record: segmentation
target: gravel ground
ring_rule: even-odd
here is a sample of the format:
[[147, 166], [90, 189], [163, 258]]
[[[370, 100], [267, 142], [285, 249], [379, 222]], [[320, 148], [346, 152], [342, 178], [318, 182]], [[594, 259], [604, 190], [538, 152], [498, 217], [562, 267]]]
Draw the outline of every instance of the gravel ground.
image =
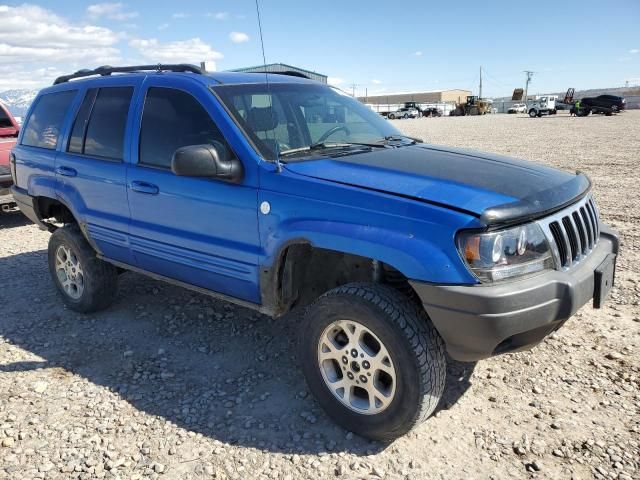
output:
[[640, 111], [613, 117], [569, 118], [566, 114], [532, 120], [522, 115], [423, 119], [395, 121], [403, 131], [435, 143], [477, 148], [512, 155], [570, 170], [583, 170], [592, 177], [602, 217], [621, 232], [623, 248], [618, 264], [617, 283], [605, 308], [597, 312], [586, 306], [560, 330], [531, 352], [502, 356], [475, 364], [450, 363], [447, 392], [436, 414], [415, 432], [388, 445], [365, 441], [332, 424], [308, 393], [293, 352], [298, 313], [276, 321], [256, 313], [130, 273], [122, 275], [118, 302], [107, 311], [86, 317], [64, 309], [49, 279], [46, 264], [47, 235], [17, 214], [0, 214], [0, 401], [0, 478], [69, 478], [292, 479], [345, 478], [353, 479], [494, 478], [640, 478], [640, 307], [640, 199], [637, 164], [640, 147]]

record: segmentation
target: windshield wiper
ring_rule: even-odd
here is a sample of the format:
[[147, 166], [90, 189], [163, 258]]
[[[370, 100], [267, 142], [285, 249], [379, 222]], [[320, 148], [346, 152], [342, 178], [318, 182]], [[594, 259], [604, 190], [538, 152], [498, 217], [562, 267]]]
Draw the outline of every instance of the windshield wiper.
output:
[[353, 142], [318, 142], [308, 146], [290, 149], [285, 150], [280, 152], [281, 156], [285, 155], [289, 155], [297, 153], [318, 150], [322, 150], [334, 148], [348, 148], [356, 146], [360, 146], [380, 148], [384, 148], [384, 145], [377, 143]]

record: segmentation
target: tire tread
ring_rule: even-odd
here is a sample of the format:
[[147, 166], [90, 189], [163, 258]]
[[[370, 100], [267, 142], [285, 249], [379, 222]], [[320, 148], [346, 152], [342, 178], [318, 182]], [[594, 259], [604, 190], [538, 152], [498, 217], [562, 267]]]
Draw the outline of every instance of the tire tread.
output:
[[445, 349], [444, 343], [424, 310], [420, 306], [397, 290], [387, 285], [371, 283], [351, 283], [332, 289], [321, 296], [309, 308], [322, 299], [337, 296], [348, 296], [360, 299], [374, 306], [381, 311], [392, 321], [408, 342], [416, 359], [419, 373], [421, 401], [413, 420], [402, 432], [395, 431], [387, 432], [382, 440], [392, 440], [412, 430], [425, 421], [436, 408], [444, 390], [446, 375], [446, 361], [444, 353]]

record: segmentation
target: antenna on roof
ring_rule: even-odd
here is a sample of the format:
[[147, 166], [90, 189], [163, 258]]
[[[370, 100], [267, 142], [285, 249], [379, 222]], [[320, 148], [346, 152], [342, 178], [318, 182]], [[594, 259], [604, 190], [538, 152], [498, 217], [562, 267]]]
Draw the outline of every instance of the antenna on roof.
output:
[[273, 125], [274, 123], [273, 138], [275, 149], [275, 159], [276, 169], [279, 174], [282, 170], [282, 165], [279, 156], [279, 145], [275, 137], [275, 129], [277, 126], [275, 120], [275, 116], [273, 108], [273, 103], [267, 70], [266, 58], [265, 53], [262, 30], [259, 6], [258, 0], [255, 0], [261, 45], [265, 79], [269, 101], [269, 106]]

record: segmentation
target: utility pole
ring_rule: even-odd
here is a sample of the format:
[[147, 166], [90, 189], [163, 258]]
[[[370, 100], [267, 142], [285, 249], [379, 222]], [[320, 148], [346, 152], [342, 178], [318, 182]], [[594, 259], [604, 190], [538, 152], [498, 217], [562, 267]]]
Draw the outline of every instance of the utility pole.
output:
[[528, 87], [531, 81], [531, 79], [533, 75], [535, 72], [531, 71], [524, 71], [527, 77], [526, 80], [525, 91], [524, 102], [526, 105], [528, 98]]
[[361, 85], [354, 83], [353, 82], [351, 86], [352, 88], [352, 95], [355, 99], [356, 94], [355, 96], [356, 87], [358, 87]]
[[482, 66], [480, 66], [480, 73], [479, 90], [479, 98], [482, 99]]

